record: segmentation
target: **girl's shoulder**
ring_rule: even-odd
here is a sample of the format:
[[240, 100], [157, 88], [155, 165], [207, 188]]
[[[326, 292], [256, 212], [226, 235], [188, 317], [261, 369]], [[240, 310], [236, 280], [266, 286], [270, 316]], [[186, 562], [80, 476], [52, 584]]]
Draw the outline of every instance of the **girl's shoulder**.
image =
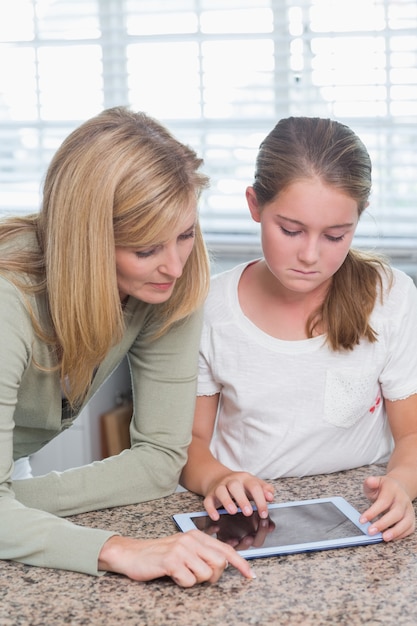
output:
[[210, 295], [218, 292], [226, 288], [237, 289], [241, 277], [246, 268], [260, 260], [261, 259], [254, 259], [237, 265], [229, 269], [219, 273], [213, 274], [211, 278]]
[[388, 315], [395, 317], [402, 315], [403, 311], [411, 310], [412, 307], [417, 307], [417, 290], [413, 278], [408, 274], [402, 270], [393, 267], [390, 272], [381, 271], [381, 287], [379, 290], [379, 296], [375, 304], [374, 315], [378, 315], [378, 313], [384, 317]]
[[398, 294], [411, 293], [416, 291], [416, 286], [412, 277], [404, 271], [395, 267], [392, 267], [387, 271], [380, 270], [381, 281], [384, 297], [396, 297]]
[[245, 262], [225, 271], [212, 275], [209, 293], [204, 308], [206, 321], [213, 319], [219, 320], [219, 318], [230, 319], [230, 315], [239, 311], [238, 289], [239, 281], [242, 274], [249, 262]]
[[224, 288], [231, 287], [235, 284], [237, 285], [242, 274], [244, 270], [247, 266], [249, 262], [245, 262], [229, 269], [212, 275], [210, 285], [210, 290], [209, 295], [214, 294], [220, 290], [223, 290]]

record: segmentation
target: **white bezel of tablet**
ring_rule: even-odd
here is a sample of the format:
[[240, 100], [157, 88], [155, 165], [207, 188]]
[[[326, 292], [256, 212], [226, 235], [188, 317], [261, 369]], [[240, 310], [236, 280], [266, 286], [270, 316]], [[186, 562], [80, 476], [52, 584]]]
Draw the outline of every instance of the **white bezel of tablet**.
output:
[[[237, 551], [247, 559], [296, 553], [348, 547], [378, 543], [382, 541], [381, 533], [374, 535], [367, 534], [370, 523], [363, 524], [359, 523], [360, 513], [342, 497], [333, 497], [280, 503], [268, 505], [269, 514], [270, 518], [275, 525], [275, 529], [267, 534], [263, 545]], [[174, 520], [180, 530], [184, 532], [198, 528], [217, 538], [217, 532], [210, 532], [210, 527], [219, 524], [210, 519], [205, 511], [172, 515]], [[226, 524], [230, 520], [235, 527], [239, 518], [234, 515], [230, 515], [223, 509], [219, 509], [221, 523]], [[243, 522], [247, 523], [240, 510], [238, 509], [239, 516]]]

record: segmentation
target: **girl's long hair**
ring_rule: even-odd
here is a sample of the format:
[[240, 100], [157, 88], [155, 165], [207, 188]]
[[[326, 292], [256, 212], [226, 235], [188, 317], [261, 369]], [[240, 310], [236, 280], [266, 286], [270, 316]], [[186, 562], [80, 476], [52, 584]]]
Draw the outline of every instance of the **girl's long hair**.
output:
[[[42, 208], [39, 214], [23, 218], [8, 218], [0, 227], [0, 244], [22, 233], [32, 233], [37, 237], [39, 249], [17, 250], [3, 246], [0, 271], [14, 274], [16, 284], [27, 293], [46, 293], [53, 330], [41, 326], [28, 304], [36, 333], [55, 350], [63, 387], [72, 405], [79, 405], [87, 394], [95, 369], [113, 346], [121, 340], [125, 326], [117, 284], [115, 247], [139, 248], [169, 238], [171, 233], [184, 218], [192, 202], [196, 202], [209, 180], [199, 170], [202, 163], [193, 150], [178, 141], [160, 123], [143, 113], [135, 113], [124, 107], [114, 107], [87, 121], [69, 135], [55, 154], [45, 177]], [[202, 305], [207, 293], [209, 281], [209, 262], [200, 227], [197, 222], [193, 249], [172, 295], [166, 303], [155, 305], [153, 314], [156, 337], [162, 335], [174, 324], [185, 318]], [[32, 285], [25, 286], [24, 275], [32, 276]]]
[[[308, 117], [290, 117], [280, 121], [261, 144], [257, 159], [255, 177], [253, 186], [260, 208], [274, 200], [283, 190], [296, 181], [318, 178], [325, 184], [339, 189], [357, 202], [359, 218], [367, 205], [372, 183], [370, 157], [363, 143], [350, 128], [338, 122], [328, 119]], [[325, 327], [327, 334], [327, 341], [333, 350], [353, 349], [363, 337], [374, 343], [378, 338], [369, 321], [378, 293], [382, 294], [383, 282], [382, 277], [384, 273], [391, 278], [390, 267], [382, 256], [350, 249], [344, 262], [333, 277], [325, 299], [319, 309], [313, 312], [307, 321], [307, 336], [312, 337], [315, 329]]]

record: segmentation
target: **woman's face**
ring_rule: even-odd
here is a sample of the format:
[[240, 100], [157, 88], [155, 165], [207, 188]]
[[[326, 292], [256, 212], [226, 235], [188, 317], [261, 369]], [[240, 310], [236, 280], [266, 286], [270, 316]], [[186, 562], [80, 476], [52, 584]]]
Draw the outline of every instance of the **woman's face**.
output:
[[358, 221], [358, 206], [356, 201], [338, 188], [323, 184], [319, 179], [307, 179], [294, 182], [277, 195], [276, 199], [267, 204], [260, 210], [252, 187], [247, 190], [247, 198], [253, 219], [261, 224], [263, 253], [271, 277], [279, 289], [299, 294], [325, 290], [332, 277], [342, 264], [348, 253]]
[[121, 302], [130, 296], [147, 303], [156, 304], [165, 302], [172, 295], [177, 279], [181, 276], [186, 262], [193, 248], [195, 235], [196, 213], [195, 204], [184, 213], [184, 217], [178, 225], [174, 232], [170, 233], [168, 239], [157, 241], [145, 248], [130, 248], [116, 247], [116, 261], [117, 281]]

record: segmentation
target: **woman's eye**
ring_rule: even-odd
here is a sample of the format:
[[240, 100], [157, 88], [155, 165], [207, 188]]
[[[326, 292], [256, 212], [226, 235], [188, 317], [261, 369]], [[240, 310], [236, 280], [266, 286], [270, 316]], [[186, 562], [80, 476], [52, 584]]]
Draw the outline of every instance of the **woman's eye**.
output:
[[136, 251], [136, 253], [135, 253], [138, 258], [146, 258], [151, 256], [155, 253], [155, 249], [148, 249], [150, 250]]
[[[146, 258], [150, 257], [158, 252], [162, 248], [164, 244], [161, 244], [151, 248], [143, 250], [136, 250], [135, 255], [139, 258]], [[180, 234], [178, 237], [178, 241], [182, 241], [190, 239], [195, 237], [195, 229], [190, 230], [185, 233]]]
[[193, 230], [186, 233], [181, 234], [179, 237], [180, 240], [187, 240], [195, 237], [195, 231], [193, 228]]

